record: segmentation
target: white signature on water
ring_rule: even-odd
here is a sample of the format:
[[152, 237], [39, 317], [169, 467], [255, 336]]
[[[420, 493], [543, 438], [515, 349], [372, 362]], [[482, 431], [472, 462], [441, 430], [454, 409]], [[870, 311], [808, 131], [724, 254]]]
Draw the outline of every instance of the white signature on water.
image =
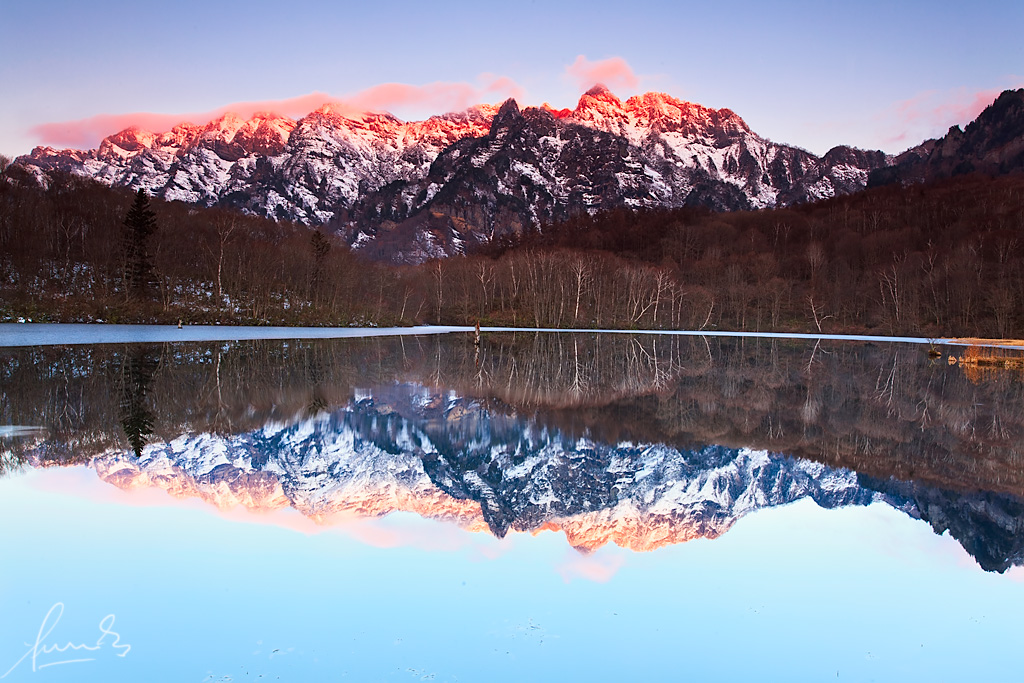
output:
[[0, 676], [3, 680], [20, 666], [29, 661], [33, 672], [54, 666], [94, 661], [95, 657], [89, 655], [107, 647], [117, 652], [116, 656], [123, 658], [131, 651], [131, 645], [121, 643], [119, 634], [113, 630], [116, 615], [108, 614], [98, 624], [100, 635], [93, 644], [67, 642], [63, 644], [56, 642], [46, 642], [59, 623], [64, 611], [64, 603], [58, 602], [51, 607], [44, 618], [38, 632], [34, 643], [25, 643], [27, 649], [24, 655]]

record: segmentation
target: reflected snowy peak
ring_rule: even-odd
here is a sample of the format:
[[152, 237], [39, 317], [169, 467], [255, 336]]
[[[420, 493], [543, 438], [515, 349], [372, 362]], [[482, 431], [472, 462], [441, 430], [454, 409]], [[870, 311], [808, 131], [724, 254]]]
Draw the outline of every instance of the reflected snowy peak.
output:
[[[1004, 558], [993, 557], [979, 528], [997, 527], [1008, 513], [1016, 513], [1011, 531], [1019, 531], [1022, 507], [1011, 509], [996, 495], [981, 509], [975, 499], [923, 487], [864, 480], [851, 471], [761, 450], [712, 446], [687, 451], [656, 443], [604, 443], [585, 438], [573, 438], [528, 419], [495, 412], [479, 401], [409, 383], [387, 387], [377, 395], [363, 389], [342, 409], [229, 436], [201, 432], [147, 445], [138, 459], [130, 453], [112, 453], [95, 458], [92, 463], [101, 478], [121, 488], [157, 487], [179, 497], [195, 497], [223, 509], [240, 505], [259, 512], [291, 507], [320, 524], [347, 517], [378, 517], [402, 510], [501, 537], [510, 532], [562, 531], [573, 548], [587, 553], [609, 543], [636, 551], [651, 551], [668, 544], [720, 536], [746, 514], [808, 498], [824, 508], [884, 502], [910, 515], [934, 520], [958, 517], [955, 510], [970, 509], [973, 515], [956, 529], [970, 536], [970, 550], [986, 567], [1001, 571], [1022, 561], [1019, 544]], [[939, 533], [952, 525], [933, 522]]]
[[6, 350], [4, 422], [41, 428], [0, 434], [0, 469], [89, 464], [103, 480], [123, 489], [159, 489], [223, 509], [294, 510], [318, 524], [408, 512], [502, 538], [511, 533], [559, 532], [581, 553], [612, 544], [639, 552], [723, 534], [747, 514], [808, 498], [824, 509], [876, 503], [890, 506], [955, 537], [985, 570], [1001, 572], [1024, 563], [1024, 480], [1020, 468], [1024, 381], [1010, 373], [976, 378], [907, 346], [835, 342], [830, 345], [756, 340], [586, 334], [493, 334], [477, 346], [462, 336], [108, 346]]

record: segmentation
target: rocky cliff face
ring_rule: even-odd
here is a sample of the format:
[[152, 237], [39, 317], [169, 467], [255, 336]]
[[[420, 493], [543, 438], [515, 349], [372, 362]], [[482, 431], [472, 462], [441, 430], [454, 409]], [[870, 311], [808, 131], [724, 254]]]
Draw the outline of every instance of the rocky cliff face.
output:
[[102, 478], [122, 488], [159, 487], [181, 497], [197, 497], [222, 507], [240, 505], [259, 510], [293, 507], [316, 521], [327, 521], [337, 515], [378, 516], [405, 510], [503, 536], [510, 532], [563, 531], [571, 545], [586, 553], [610, 542], [640, 552], [701, 537], [717, 538], [745, 514], [807, 498], [826, 508], [884, 502], [912, 516], [929, 520], [939, 534], [947, 528], [986, 569], [1000, 571], [1021, 562], [1021, 503], [985, 494], [966, 496], [915, 485], [859, 478], [855, 473], [766, 452], [710, 446], [685, 452], [660, 444], [596, 442], [588, 439], [573, 439], [538, 426], [534, 421], [490, 409], [477, 401], [412, 385], [396, 385], [352, 401], [345, 410], [235, 435], [190, 434], [145, 447], [141, 460], [118, 452], [95, 458], [93, 465]]
[[772, 207], [863, 189], [869, 172], [889, 163], [885, 154], [839, 147], [820, 158], [802, 150], [769, 141], [755, 134], [735, 112], [684, 102], [661, 93], [649, 93], [622, 101], [600, 85], [583, 95], [575, 109], [525, 108], [510, 100], [499, 108], [487, 104], [418, 122], [403, 122], [387, 114], [353, 113], [329, 104], [297, 121], [270, 114], [258, 114], [246, 122], [230, 113], [203, 126], [183, 124], [161, 135], [131, 128], [106, 138], [97, 150], [84, 151], [38, 148], [16, 162], [43, 179], [52, 169], [88, 176], [112, 185], [144, 189], [165, 199], [237, 207], [258, 215], [328, 226], [346, 235], [354, 247], [410, 260], [460, 253], [467, 245], [577, 214], [615, 207], [672, 207], [694, 205], [720, 210]]
[[514, 101], [505, 102], [494, 118], [487, 136], [463, 139], [439, 155], [423, 178], [396, 182], [366, 196], [351, 209], [345, 229], [353, 243], [365, 247], [376, 241], [382, 255], [398, 254], [401, 260], [417, 260], [460, 252], [468, 244], [478, 243], [583, 213], [620, 207], [643, 208], [702, 206], [721, 211], [779, 206], [852, 192], [865, 187], [868, 172], [888, 163], [885, 154], [837, 147], [821, 159], [802, 150], [770, 142], [753, 133], [739, 116], [726, 109], [713, 110], [654, 92], [624, 102], [600, 86], [584, 94], [575, 110], [520, 109]]

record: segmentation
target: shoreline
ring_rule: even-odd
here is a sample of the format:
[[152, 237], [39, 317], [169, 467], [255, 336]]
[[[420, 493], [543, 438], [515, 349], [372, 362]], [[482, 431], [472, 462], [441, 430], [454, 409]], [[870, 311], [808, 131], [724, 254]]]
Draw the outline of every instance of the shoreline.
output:
[[[265, 339], [332, 339], [389, 336], [428, 335], [474, 332], [474, 326], [430, 325], [403, 327], [312, 327], [204, 325], [151, 325], [92, 323], [0, 323], [0, 347], [10, 347], [130, 343], [233, 341]], [[691, 330], [646, 330], [567, 328], [502, 327], [481, 327], [482, 333], [588, 333], [675, 336], [728, 337], [830, 341], [849, 341], [1002, 348], [1024, 348], [1024, 340], [963, 337], [949, 338], [783, 332], [755, 332]]]

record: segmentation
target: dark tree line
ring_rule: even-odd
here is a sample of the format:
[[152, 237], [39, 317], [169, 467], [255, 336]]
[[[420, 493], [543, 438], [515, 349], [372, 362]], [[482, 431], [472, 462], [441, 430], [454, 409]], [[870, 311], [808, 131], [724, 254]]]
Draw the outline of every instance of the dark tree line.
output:
[[594, 216], [581, 216], [528, 236], [518, 248], [612, 254], [667, 271], [693, 304], [702, 299], [713, 309], [708, 323], [739, 330], [875, 330], [893, 333], [976, 334], [990, 336], [1019, 336], [1024, 329], [1024, 177], [989, 178], [974, 176], [924, 186], [888, 187], [788, 209], [720, 214], [697, 210], [634, 212], [620, 210]]
[[215, 209], [152, 200], [148, 209], [138, 205], [141, 196], [76, 177], [55, 177], [42, 189], [18, 167], [9, 167], [0, 178], [0, 319], [88, 321], [344, 325], [438, 323], [565, 327], [905, 333], [938, 336], [1024, 336], [1024, 177], [962, 177], [930, 185], [882, 188], [790, 209], [721, 213], [698, 210], [617, 211], [578, 217], [464, 256], [412, 266], [393, 266], [361, 258], [329, 232]]

